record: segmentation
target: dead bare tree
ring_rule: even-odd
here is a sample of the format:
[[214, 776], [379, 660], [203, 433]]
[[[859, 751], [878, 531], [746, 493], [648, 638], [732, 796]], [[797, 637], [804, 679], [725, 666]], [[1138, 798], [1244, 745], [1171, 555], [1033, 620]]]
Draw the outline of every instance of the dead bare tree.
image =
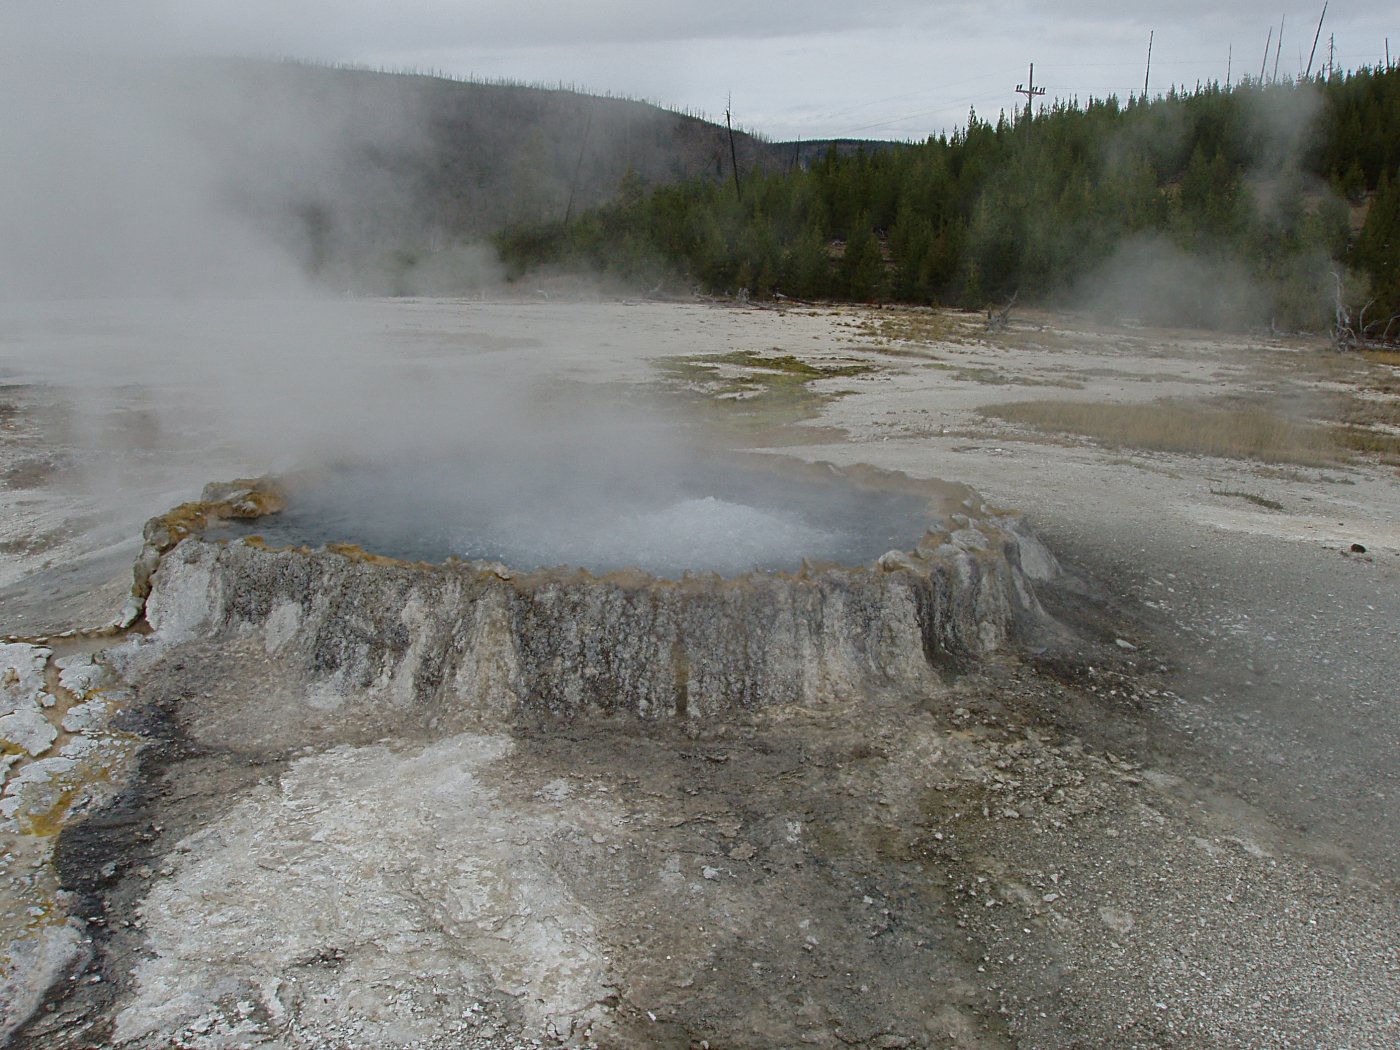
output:
[[1366, 314], [1375, 304], [1375, 298], [1368, 299], [1353, 316], [1352, 309], [1347, 301], [1343, 278], [1338, 272], [1332, 271], [1335, 285], [1334, 320], [1331, 336], [1332, 346], [1339, 351], [1354, 351], [1395, 345], [1395, 336], [1399, 335], [1400, 313], [1386, 319], [1366, 320]]
[[742, 187], [741, 183], [731, 116], [732, 96], [726, 100], [725, 118], [733, 172], [737, 200], [742, 204]]
[[1018, 290], [1012, 294], [1005, 307], [999, 310], [989, 307], [987, 313], [986, 331], [991, 332], [1002, 331], [1008, 327], [1012, 311], [1019, 294]]
[[580, 145], [579, 152], [570, 188], [564, 221], [565, 227], [569, 224], [573, 210], [586, 149], [591, 128], [592, 113], [591, 108], [588, 113]]

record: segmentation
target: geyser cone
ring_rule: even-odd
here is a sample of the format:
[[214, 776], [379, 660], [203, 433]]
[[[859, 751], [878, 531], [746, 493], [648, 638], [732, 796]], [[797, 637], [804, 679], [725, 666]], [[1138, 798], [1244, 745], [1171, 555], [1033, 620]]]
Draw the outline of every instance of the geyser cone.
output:
[[[443, 468], [454, 484], [406, 489], [395, 470], [343, 469], [287, 483], [287, 509], [231, 524], [219, 507], [256, 504], [256, 491], [211, 490], [207, 527], [143, 558], [157, 564], [144, 612], [156, 633], [169, 639], [250, 634], [315, 693], [363, 706], [386, 702], [442, 731], [504, 716], [598, 712], [694, 718], [729, 709], [807, 702], [889, 686], [933, 687], [941, 671], [1047, 626], [1028, 577], [1053, 572], [1053, 561], [1012, 515], [994, 513], [968, 488], [860, 467], [847, 469], [747, 457], [700, 462], [673, 476], [611, 486], [606, 513], [541, 484], [527, 485], [547, 497], [531, 512], [495, 488], [456, 484], [474, 471]], [[147, 535], [165, 535], [156, 518]]]

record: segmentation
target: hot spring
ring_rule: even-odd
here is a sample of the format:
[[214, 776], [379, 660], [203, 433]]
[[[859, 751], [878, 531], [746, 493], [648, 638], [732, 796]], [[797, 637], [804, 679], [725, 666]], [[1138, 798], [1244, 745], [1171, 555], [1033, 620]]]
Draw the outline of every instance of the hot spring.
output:
[[341, 466], [280, 480], [211, 485], [202, 500], [151, 520], [137, 569], [132, 618], [143, 613], [158, 636], [179, 640], [235, 636], [258, 640], [279, 666], [307, 684], [307, 694], [363, 707], [417, 710], [437, 729], [519, 717], [623, 713], [691, 719], [728, 710], [857, 695], [884, 688], [937, 688], [949, 670], [1047, 628], [1032, 584], [1054, 570], [1053, 561], [1015, 515], [993, 510], [964, 486], [861, 467], [840, 469], [770, 457], [696, 457], [674, 470], [577, 471], [567, 458], [539, 471], [501, 470], [488, 458]]
[[572, 483], [575, 477], [539, 472], [502, 476], [485, 467], [460, 462], [342, 467], [287, 483], [288, 503], [281, 513], [252, 520], [228, 519], [207, 534], [212, 540], [258, 535], [270, 546], [356, 545], [371, 553], [413, 562], [480, 561], [502, 564], [517, 572], [571, 566], [599, 575], [631, 568], [665, 579], [679, 579], [688, 572], [733, 576], [752, 571], [796, 571], [804, 562], [864, 565], [895, 549], [913, 549], [932, 524], [927, 496], [897, 488], [843, 483], [831, 472], [786, 472], [730, 461], [692, 462], [663, 474], [618, 473], [591, 479], [586, 488]]

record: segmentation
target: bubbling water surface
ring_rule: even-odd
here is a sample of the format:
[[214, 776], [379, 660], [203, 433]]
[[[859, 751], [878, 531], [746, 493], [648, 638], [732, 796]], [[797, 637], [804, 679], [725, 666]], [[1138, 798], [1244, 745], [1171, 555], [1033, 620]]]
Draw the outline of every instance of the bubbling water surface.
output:
[[577, 473], [540, 470], [504, 475], [491, 467], [455, 461], [429, 467], [379, 466], [336, 469], [291, 489], [288, 509], [274, 516], [222, 525], [210, 538], [257, 534], [273, 545], [320, 546], [330, 542], [353, 543], [372, 553], [414, 561], [439, 562], [450, 558], [499, 562], [519, 571], [564, 566], [600, 573], [634, 567], [662, 578], [677, 578], [689, 571], [736, 575], [751, 571], [791, 571], [809, 563], [866, 564], [890, 550], [913, 548], [933, 523], [928, 503], [906, 492], [853, 484], [839, 475], [819, 479], [768, 468], [699, 462], [661, 473], [622, 473], [579, 480]]

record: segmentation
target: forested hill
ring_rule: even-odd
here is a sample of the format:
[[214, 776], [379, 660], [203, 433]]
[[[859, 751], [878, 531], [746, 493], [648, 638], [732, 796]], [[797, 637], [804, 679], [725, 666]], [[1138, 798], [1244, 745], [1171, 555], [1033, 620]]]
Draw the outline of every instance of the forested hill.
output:
[[711, 179], [640, 192], [565, 222], [517, 227], [498, 239], [502, 254], [517, 273], [541, 265], [594, 268], [646, 280], [666, 279], [715, 292], [943, 304], [980, 308], [1009, 299], [1072, 302], [1149, 320], [1232, 326], [1271, 323], [1282, 328], [1320, 328], [1331, 322], [1337, 273], [1354, 308], [1375, 297], [1369, 316], [1400, 313], [1400, 78], [1399, 67], [1289, 83], [1214, 85], [1125, 104], [1113, 98], [1045, 107], [1030, 120], [986, 122], [973, 113], [964, 129], [908, 148], [844, 154], [834, 149], [809, 166], [743, 172], [741, 187]]

